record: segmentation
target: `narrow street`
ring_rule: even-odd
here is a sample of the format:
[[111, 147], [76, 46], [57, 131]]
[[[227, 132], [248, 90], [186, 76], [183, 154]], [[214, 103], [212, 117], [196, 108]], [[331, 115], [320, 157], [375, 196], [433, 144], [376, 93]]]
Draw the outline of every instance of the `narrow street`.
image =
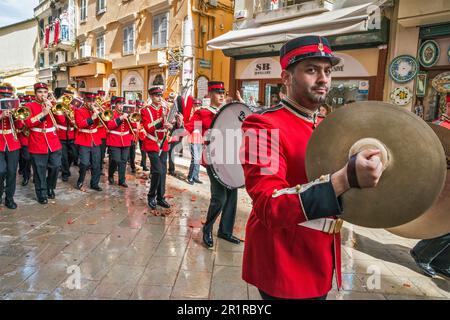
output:
[[[0, 299], [260, 299], [257, 289], [241, 280], [241, 272], [243, 245], [234, 245], [216, 238], [217, 225], [214, 233], [215, 245], [214, 250], [206, 249], [201, 242], [201, 228], [209, 203], [209, 181], [205, 173], [201, 173], [201, 179], [205, 184], [191, 186], [183, 180], [187, 172], [187, 167], [177, 165], [178, 178], [167, 176], [167, 199], [172, 205], [172, 209], [151, 211], [145, 203], [149, 180], [140, 169], [136, 175], [127, 174], [129, 189], [107, 185], [106, 176], [102, 176], [102, 192], [91, 191], [82, 192], [73, 188], [78, 174], [76, 168], [72, 168], [72, 175], [68, 183], [58, 181], [57, 198], [43, 206], [37, 203], [34, 198], [33, 183], [24, 188], [18, 183], [16, 198], [19, 208], [15, 211], [0, 207]], [[346, 224], [343, 233], [343, 291], [332, 290], [327, 299], [450, 299], [450, 282], [440, 278], [433, 279], [423, 276], [408, 253], [417, 241], [397, 237], [384, 230], [373, 230]], [[234, 233], [241, 238], [245, 238], [245, 225], [252, 203], [243, 188], [239, 191], [238, 212]], [[69, 289], [67, 283], [68, 275], [67, 270], [69, 266], [79, 266], [81, 271], [81, 289]], [[372, 289], [374, 267], [381, 272], [380, 287]]]

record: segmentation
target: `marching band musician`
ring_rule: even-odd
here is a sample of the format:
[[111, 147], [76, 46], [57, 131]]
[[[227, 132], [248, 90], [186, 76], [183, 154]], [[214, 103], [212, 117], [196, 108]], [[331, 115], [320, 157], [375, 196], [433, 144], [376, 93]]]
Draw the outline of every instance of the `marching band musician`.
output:
[[[98, 136], [99, 135], [101, 139], [100, 153], [101, 160], [100, 165], [101, 175], [103, 175], [103, 166], [105, 162], [105, 158], [107, 145], [106, 146], [107, 134], [107, 130], [100, 121], [98, 128], [97, 127], [98, 132]], [[103, 103], [102, 104], [103, 108], [106, 110], [111, 108], [110, 103], [109, 105], [106, 101], [106, 92], [103, 90], [98, 90], [97, 92], [97, 96], [101, 98]]]
[[[28, 185], [31, 175], [31, 159], [28, 147], [30, 131], [28, 127], [26, 127], [25, 122], [21, 121], [23, 125], [21, 129], [17, 133], [21, 146], [19, 160], [19, 174], [21, 174], [23, 179], [21, 184], [24, 186]], [[23, 96], [23, 101], [22, 105], [26, 105], [26, 104], [34, 101], [34, 96], [28, 95]]]
[[[70, 119], [65, 111], [63, 115], [55, 115], [56, 122], [58, 123], [58, 136], [60, 140], [62, 147], [62, 164], [61, 168], [62, 174], [62, 181], [67, 182], [69, 177], [71, 176], [70, 167], [74, 160], [77, 156], [77, 149], [74, 143], [75, 135], [75, 126], [74, 119]], [[63, 96], [69, 97], [72, 101], [74, 93], [70, 87], [67, 87], [64, 91]], [[74, 112], [73, 106], [67, 106]]]
[[[129, 162], [131, 170], [132, 174], [136, 173], [136, 166], [135, 162], [136, 154], [136, 141], [135, 136], [137, 139], [137, 134], [136, 129], [137, 131], [137, 126], [135, 123], [131, 123], [132, 126], [134, 131], [133, 132], [133, 139], [129, 148], [129, 156], [127, 160], [127, 162]], [[132, 101], [129, 101], [129, 104], [134, 105], [136, 106], [136, 102]]]
[[[281, 78], [287, 89], [287, 95], [279, 105], [262, 113], [249, 115], [243, 123], [244, 139], [241, 149], [246, 188], [253, 202], [253, 208], [247, 223], [242, 275], [244, 280], [258, 288], [263, 299], [325, 299], [332, 286], [333, 271], [336, 271], [338, 288], [341, 284], [340, 255], [340, 228], [343, 222], [335, 217], [343, 212], [339, 196], [351, 188], [368, 188], [376, 186], [382, 173], [382, 165], [378, 150], [365, 150], [351, 157], [347, 165], [338, 171], [308, 183], [304, 161], [307, 144], [316, 125], [314, 113], [325, 100], [331, 84], [331, 68], [340, 61], [333, 54], [326, 38], [315, 36], [306, 36], [287, 41], [280, 50]], [[249, 145], [256, 143], [265, 150], [260, 152]]]
[[[150, 171], [148, 170], [150, 169], [146, 166], [147, 160], [147, 155], [145, 151], [143, 151], [143, 142], [145, 138], [146, 132], [144, 128], [142, 127], [141, 123], [137, 123], [137, 133], [139, 142], [139, 146], [141, 154], [141, 161], [140, 165], [142, 168], [144, 172]], [[136, 103], [137, 109], [139, 113], [141, 109], [145, 106], [145, 101], [143, 100], [137, 100]]]
[[[233, 231], [237, 207], [237, 189], [229, 189], [224, 186], [215, 178], [212, 170], [202, 157], [202, 165], [206, 166], [207, 171], [211, 184], [211, 196], [210, 203], [205, 224], [203, 228], [203, 242], [208, 248], [212, 248], [214, 244], [212, 233], [214, 224], [218, 216], [222, 212], [218, 233], [218, 237], [235, 244], [238, 244], [242, 241], [233, 235]], [[200, 109], [194, 113], [190, 122], [186, 125], [186, 129], [190, 134], [196, 129], [201, 131], [203, 137], [208, 129], [210, 129], [213, 119], [224, 102], [224, 96], [225, 92], [224, 83], [220, 81], [208, 81], [208, 96], [211, 100], [211, 105]]]
[[29, 142], [29, 150], [33, 171], [37, 201], [42, 204], [48, 203], [48, 198], [55, 199], [55, 191], [59, 169], [61, 165], [62, 147], [56, 132], [56, 123], [51, 110], [52, 104], [49, 100], [48, 86], [44, 83], [36, 83], [34, 87], [36, 98], [36, 102], [32, 102], [25, 105], [31, 110], [31, 116], [25, 121], [25, 125], [30, 129]]
[[117, 97], [115, 101], [115, 106], [112, 119], [106, 123], [110, 131], [107, 137], [107, 144], [109, 152], [110, 162], [109, 160], [108, 180], [110, 184], [114, 184], [114, 173], [117, 167], [119, 176], [118, 185], [127, 188], [126, 179], [126, 167], [133, 135], [129, 126], [127, 123], [128, 114], [123, 112], [123, 108], [125, 100], [123, 97]]
[[100, 110], [93, 106], [96, 97], [95, 93], [88, 92], [84, 92], [84, 105], [75, 111], [75, 121], [78, 128], [75, 137], [75, 144], [79, 146], [79, 176], [76, 187], [81, 191], [85, 178], [86, 172], [90, 166], [91, 172], [90, 188], [97, 191], [102, 191], [102, 189], [99, 185], [101, 174], [101, 152], [100, 147], [102, 143], [101, 139], [101, 135], [98, 131], [98, 127], [100, 122]]
[[[3, 203], [3, 193], [5, 190], [5, 206], [10, 209], [16, 209], [17, 205], [13, 198], [15, 193], [17, 168], [19, 160], [19, 155], [21, 146], [15, 128], [20, 129], [24, 124], [20, 121], [14, 121], [12, 114], [13, 110], [8, 109], [6, 110], [0, 110], [1, 131], [2, 137], [0, 140], [0, 203]], [[0, 83], [0, 99], [8, 98], [12, 98], [14, 93], [14, 88], [8, 83]]]
[[167, 131], [171, 129], [172, 125], [165, 122], [164, 110], [162, 104], [162, 90], [158, 87], [151, 87], [148, 91], [152, 104], [140, 110], [143, 128], [146, 132], [145, 138], [143, 142], [143, 149], [148, 155], [151, 165], [151, 184], [147, 198], [149, 207], [153, 209], [158, 205], [164, 208], [170, 208], [169, 203], [164, 199], [167, 168], [167, 162], [168, 142], [166, 139], [161, 147], [160, 145]]

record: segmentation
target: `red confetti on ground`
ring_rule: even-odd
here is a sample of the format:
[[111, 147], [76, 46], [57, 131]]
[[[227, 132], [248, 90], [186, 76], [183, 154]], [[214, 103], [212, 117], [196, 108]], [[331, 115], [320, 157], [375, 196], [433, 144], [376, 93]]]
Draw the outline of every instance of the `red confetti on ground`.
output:
[[192, 196], [191, 199], [192, 202], [195, 202], [196, 201], [196, 197], [194, 196]]
[[191, 228], [199, 228], [204, 224], [202, 220], [199, 218], [188, 218], [188, 226]]
[[74, 223], [73, 219], [69, 218], [67, 222], [69, 225]]
[[407, 283], [404, 283], [403, 286], [409, 288], [411, 287], [411, 285]]
[[170, 199], [174, 198], [174, 196], [172, 195], [165, 195], [165, 198]]

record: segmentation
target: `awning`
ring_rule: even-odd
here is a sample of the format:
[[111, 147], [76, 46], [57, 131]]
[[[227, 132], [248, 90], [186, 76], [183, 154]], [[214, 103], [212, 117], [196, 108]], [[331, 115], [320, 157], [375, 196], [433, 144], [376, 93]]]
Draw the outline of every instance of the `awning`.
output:
[[366, 4], [344, 8], [312, 16], [304, 17], [284, 22], [252, 28], [231, 31], [207, 42], [209, 50], [220, 50], [269, 44], [285, 42], [297, 37], [307, 35], [314, 35], [327, 36], [350, 33], [367, 31], [369, 18], [368, 7], [373, 5], [373, 3], [366, 3]]
[[101, 63], [110, 63], [111, 61], [105, 59], [94, 57], [83, 57], [85, 58], [81, 58], [67, 62], [57, 64], [58, 67], [71, 67], [78, 66], [86, 64]]

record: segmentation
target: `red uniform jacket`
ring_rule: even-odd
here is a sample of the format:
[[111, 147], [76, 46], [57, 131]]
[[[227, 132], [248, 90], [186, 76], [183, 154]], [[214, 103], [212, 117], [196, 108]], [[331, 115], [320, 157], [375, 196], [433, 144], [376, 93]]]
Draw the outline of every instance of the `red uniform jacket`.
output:
[[107, 141], [106, 142], [107, 146], [116, 147], [130, 147], [133, 139], [134, 139], [133, 135], [130, 131], [129, 126], [125, 120], [120, 120], [120, 114], [116, 111], [114, 111], [114, 116], [111, 120], [106, 123], [110, 131], [107, 137]]
[[[242, 275], [244, 280], [272, 296], [283, 298], [310, 298], [322, 296], [328, 293], [332, 287], [333, 270], [336, 269], [340, 286], [340, 234], [330, 234], [297, 224], [322, 217], [332, 217], [342, 213], [340, 203], [334, 192], [329, 175], [303, 187], [308, 181], [305, 168], [305, 156], [307, 144], [313, 131], [314, 123], [311, 117], [305, 117], [282, 104], [262, 114], [254, 114], [247, 117], [243, 124], [244, 140], [249, 139], [241, 148], [241, 156], [245, 177], [245, 186], [253, 202], [253, 207], [247, 223]], [[263, 138], [267, 131], [267, 139]]]
[[58, 136], [60, 140], [73, 140], [75, 137], [75, 130], [74, 126], [65, 115], [61, 115], [59, 116], [55, 116], [56, 121], [58, 125]]
[[[204, 139], [206, 133], [210, 128], [213, 120], [218, 110], [212, 107], [205, 107], [200, 109], [195, 112], [190, 120], [185, 126], [185, 128], [191, 135], [190, 143], [202, 143], [202, 136]], [[204, 167], [207, 162], [204, 156], [204, 153], [202, 153], [202, 158], [201, 163]]]
[[[17, 130], [16, 130], [16, 134], [15, 139], [13, 132], [11, 128], [10, 118], [6, 117], [1, 120], [1, 129], [0, 127], [2, 137], [0, 139], [0, 152], [5, 152], [7, 146], [8, 151], [14, 151], [20, 149], [21, 147], [20, 141], [18, 135]], [[13, 121], [15, 129], [21, 129], [23, 125], [22, 121]], [[0, 115], [4, 112], [0, 111]]]
[[62, 147], [57, 134], [55, 126], [54, 127], [50, 114], [40, 119], [36, 116], [41, 113], [43, 109], [43, 107], [40, 103], [36, 102], [32, 102], [25, 105], [31, 110], [31, 116], [25, 121], [25, 125], [30, 129], [29, 142], [29, 152], [32, 154], [46, 154], [50, 151], [51, 152], [59, 151]]
[[[166, 132], [163, 128], [165, 123], [164, 114], [164, 109], [162, 106], [156, 109], [153, 105], [140, 109], [142, 119], [141, 123], [145, 131], [145, 137], [143, 141], [143, 151], [148, 152], [159, 152], [160, 150], [159, 146]], [[168, 151], [169, 149], [168, 143], [167, 139], [162, 147], [162, 151]]]
[[98, 132], [98, 125], [100, 121], [98, 117], [93, 121], [92, 118], [93, 112], [84, 107], [75, 110], [75, 119], [78, 129], [75, 136], [75, 144], [88, 147], [97, 146], [101, 145], [101, 138]]
[[30, 131], [25, 125], [24, 121], [19, 121], [22, 123], [21, 128], [19, 133], [18, 131], [18, 136], [21, 146], [28, 146], [29, 142], [29, 137]]

